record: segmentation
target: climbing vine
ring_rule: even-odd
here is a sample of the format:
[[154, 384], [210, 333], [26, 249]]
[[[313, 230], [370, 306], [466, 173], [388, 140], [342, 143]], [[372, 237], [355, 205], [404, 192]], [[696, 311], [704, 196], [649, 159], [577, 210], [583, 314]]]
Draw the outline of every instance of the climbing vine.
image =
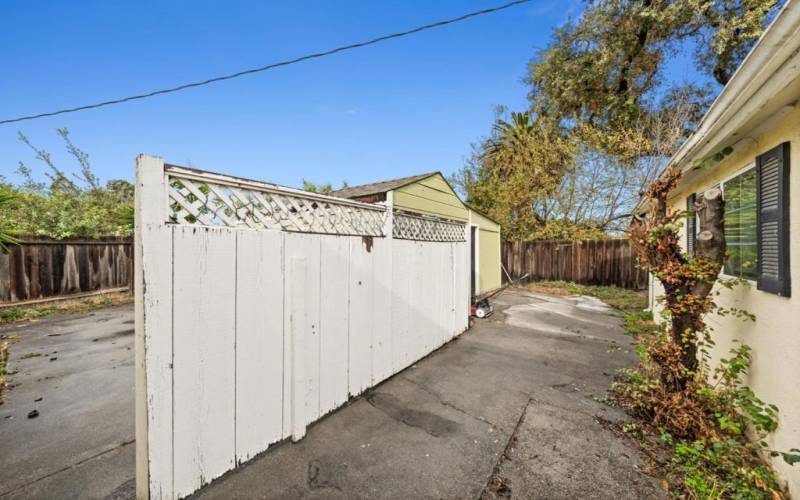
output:
[[[747, 311], [719, 306], [714, 299], [722, 290], [745, 284], [745, 280], [720, 278], [719, 274], [725, 258], [724, 203], [720, 189], [712, 189], [704, 193], [689, 211], [676, 211], [668, 209], [668, 198], [679, 182], [682, 172], [670, 166], [646, 193], [649, 211], [646, 216], [636, 218], [631, 225], [631, 237], [641, 264], [647, 266], [664, 287], [662, 325], [630, 332], [637, 336], [637, 349], [641, 362], [637, 368], [621, 371], [611, 389], [616, 401], [656, 434], [672, 452], [670, 460], [659, 465], [665, 468], [674, 493], [691, 498], [785, 498], [776, 474], [765, 459], [767, 455], [781, 457], [789, 464], [800, 462], [800, 450], [794, 448], [785, 452], [770, 449], [765, 438], [778, 427], [778, 408], [761, 400], [743, 382], [751, 363], [751, 349], [744, 344], [736, 347], [712, 369], [710, 350], [715, 346], [711, 328], [704, 319], [710, 314], [733, 317], [746, 321], [755, 321], [755, 317]], [[695, 253], [687, 254], [680, 245], [680, 230], [684, 217], [697, 215], [699, 224]]]
[[698, 344], [707, 332], [706, 315], [719, 309], [713, 300], [711, 293], [723, 264], [726, 247], [724, 235], [724, 202], [721, 191], [717, 188], [709, 190], [700, 197], [694, 208], [699, 218], [700, 231], [697, 237], [696, 254], [688, 255], [681, 249], [679, 232], [683, 219], [688, 213], [668, 209], [668, 196], [676, 186], [682, 173], [674, 167], [669, 167], [663, 176], [653, 183], [646, 194], [649, 206], [648, 216], [635, 218], [631, 228], [631, 239], [637, 251], [640, 263], [647, 266], [663, 286], [665, 310], [670, 326], [669, 330], [672, 342], [664, 347], [669, 350], [658, 354], [666, 360], [674, 357], [678, 363], [662, 373], [662, 383], [672, 391], [681, 391], [694, 376], [698, 367]]

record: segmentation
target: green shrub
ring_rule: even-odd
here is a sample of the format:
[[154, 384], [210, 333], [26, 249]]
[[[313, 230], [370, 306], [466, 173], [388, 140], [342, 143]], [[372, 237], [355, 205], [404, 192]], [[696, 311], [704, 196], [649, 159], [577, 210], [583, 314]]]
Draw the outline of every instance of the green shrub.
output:
[[4, 309], [0, 310], [0, 323], [16, 321], [26, 319], [33, 319], [45, 315], [44, 313], [38, 310], [30, 308], [14, 307]]
[[715, 439], [708, 441], [681, 441], [676, 444], [673, 462], [683, 474], [686, 488], [693, 498], [706, 499], [728, 498], [737, 499], [756, 499], [773, 498], [780, 490], [774, 470], [758, 458], [754, 445], [734, 439]]
[[[789, 465], [800, 461], [800, 450], [792, 449], [787, 452], [770, 450], [764, 438], [778, 427], [778, 408], [759, 399], [744, 383], [751, 361], [749, 346], [740, 346], [731, 350], [731, 356], [720, 360], [716, 370], [710, 371], [707, 364], [710, 358], [705, 354], [702, 369], [682, 392], [668, 391], [662, 380], [664, 371], [681, 366], [670, 349], [671, 344], [662, 330], [649, 323], [646, 315], [628, 313], [623, 316], [629, 331], [637, 335], [637, 349], [641, 361], [638, 367], [618, 371], [611, 389], [614, 400], [640, 421], [642, 426], [661, 435], [661, 441], [673, 455], [667, 466], [672, 492], [682, 498], [713, 499], [784, 499], [776, 473], [764, 456], [782, 457]], [[656, 335], [641, 335], [645, 332], [656, 332]]]

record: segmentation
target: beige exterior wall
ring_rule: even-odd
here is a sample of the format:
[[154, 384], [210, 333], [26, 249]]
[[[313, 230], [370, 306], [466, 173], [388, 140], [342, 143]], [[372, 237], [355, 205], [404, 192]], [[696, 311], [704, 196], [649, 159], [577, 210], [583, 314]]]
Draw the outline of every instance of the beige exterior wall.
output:
[[442, 177], [437, 174], [394, 190], [393, 198], [394, 208], [405, 210], [462, 221], [468, 221], [468, 212], [465, 206]]
[[[722, 307], [737, 307], [755, 314], [756, 322], [744, 322], [728, 317], [711, 316], [708, 320], [717, 344], [713, 351], [714, 362], [728, 356], [730, 349], [738, 345], [734, 340], [753, 347], [753, 363], [746, 382], [763, 401], [779, 406], [779, 427], [767, 441], [772, 449], [787, 451], [791, 448], [800, 448], [800, 109], [796, 108], [775, 118], [767, 128], [752, 138], [744, 139], [734, 146], [735, 152], [721, 163], [704, 171], [694, 173], [671, 201], [672, 210], [684, 210], [687, 196], [693, 192], [701, 192], [729, 178], [755, 163], [755, 157], [786, 141], [791, 141], [790, 164], [790, 265], [793, 290], [791, 299], [757, 290], [755, 281], [748, 287], [738, 287], [732, 291], [722, 289], [717, 301]], [[779, 458], [774, 460], [775, 467], [787, 482], [794, 496], [800, 496], [800, 466], [790, 467]], [[663, 289], [657, 284], [652, 286], [651, 297], [663, 296]], [[685, 246], [685, 233], [682, 241]]]
[[479, 254], [478, 293], [480, 294], [492, 291], [498, 289], [502, 285], [501, 278], [501, 244], [500, 225], [473, 210], [469, 210], [470, 222], [479, 227], [479, 243], [478, 248]]

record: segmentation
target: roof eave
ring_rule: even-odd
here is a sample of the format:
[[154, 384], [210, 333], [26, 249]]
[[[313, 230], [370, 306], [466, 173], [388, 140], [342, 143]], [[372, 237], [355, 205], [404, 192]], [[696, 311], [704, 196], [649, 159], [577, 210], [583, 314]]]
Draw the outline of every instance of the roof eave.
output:
[[[346, 198], [368, 196], [386, 193], [409, 185], [431, 177], [437, 175], [443, 176], [440, 171], [435, 171], [430, 173], [415, 175], [417, 176], [408, 176], [409, 180], [407, 182], [385, 189], [377, 189], [348, 196], [340, 194], [348, 190], [359, 188], [361, 186], [354, 186], [338, 190], [331, 192], [331, 195]], [[369, 183], [364, 185], [386, 183], [394, 181], [390, 179], [385, 181], [380, 181], [373, 183]]]

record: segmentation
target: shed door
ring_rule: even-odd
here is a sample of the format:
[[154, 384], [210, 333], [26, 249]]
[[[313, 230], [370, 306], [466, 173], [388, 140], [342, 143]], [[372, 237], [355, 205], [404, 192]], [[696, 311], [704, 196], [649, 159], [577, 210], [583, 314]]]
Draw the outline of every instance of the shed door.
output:
[[476, 266], [477, 244], [478, 244], [477, 237], [477, 226], [470, 226], [470, 277], [471, 275], [470, 284], [470, 296], [474, 298], [478, 290]]

